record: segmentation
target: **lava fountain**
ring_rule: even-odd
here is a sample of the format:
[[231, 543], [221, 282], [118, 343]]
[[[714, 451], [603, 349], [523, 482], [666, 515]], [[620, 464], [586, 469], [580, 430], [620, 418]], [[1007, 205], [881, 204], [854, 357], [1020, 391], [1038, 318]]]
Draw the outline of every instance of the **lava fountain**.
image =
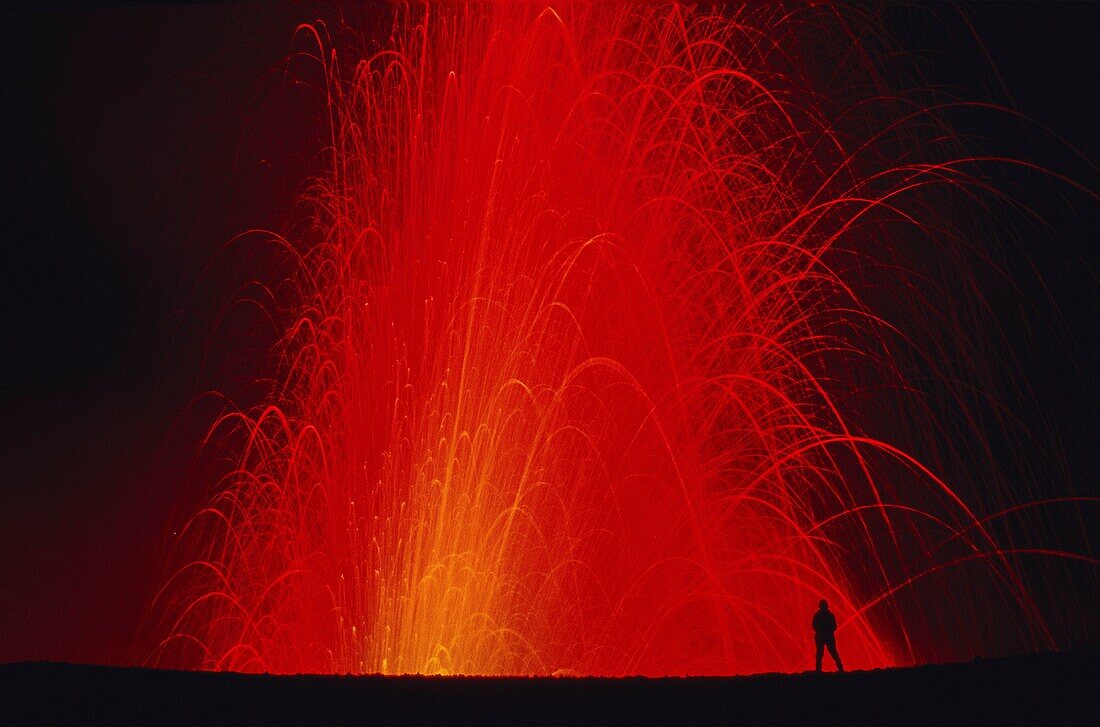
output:
[[841, 652], [849, 666], [884, 666], [916, 659], [899, 604], [911, 585], [930, 579], [950, 598], [952, 565], [977, 560], [991, 584], [985, 595], [1018, 610], [1037, 644], [1050, 640], [1004, 545], [935, 468], [853, 422], [852, 398], [870, 371], [883, 386], [906, 391], [890, 342], [929, 331], [899, 331], [865, 303], [837, 263], [840, 246], [888, 260], [891, 243], [871, 221], [891, 220], [933, 233], [938, 221], [915, 218], [901, 202], [929, 187], [966, 184], [953, 164], [870, 164], [873, 137], [857, 148], [839, 137], [780, 63], [772, 25], [784, 22], [779, 11], [709, 14], [679, 7], [487, 5], [398, 7], [391, 42], [362, 61], [334, 52], [319, 25], [298, 31], [315, 42], [329, 83], [330, 169], [308, 192], [317, 240], [275, 242], [296, 259], [298, 272], [273, 314], [289, 321], [277, 350], [281, 375], [268, 403], [221, 416], [208, 436], [235, 453], [209, 502], [181, 531], [178, 567], [155, 601], [163, 631], [152, 664], [241, 671], [469, 674], [719, 674], [806, 668], [809, 616], [823, 596], [839, 615]]

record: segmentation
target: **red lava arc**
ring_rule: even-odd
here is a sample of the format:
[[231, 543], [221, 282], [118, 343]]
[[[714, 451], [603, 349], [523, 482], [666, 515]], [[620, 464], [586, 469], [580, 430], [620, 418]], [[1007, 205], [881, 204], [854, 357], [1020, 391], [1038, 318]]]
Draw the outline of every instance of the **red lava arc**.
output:
[[749, 17], [701, 14], [682, 8], [518, 4], [399, 8], [390, 45], [357, 63], [323, 50], [330, 96], [331, 166], [309, 195], [323, 240], [284, 244], [300, 257], [290, 324], [279, 347], [282, 378], [268, 406], [225, 415], [209, 438], [234, 443], [237, 455], [211, 500], [181, 531], [182, 565], [156, 599], [165, 626], [154, 664], [243, 671], [468, 674], [722, 674], [807, 668], [810, 615], [824, 596], [838, 613], [841, 653], [850, 667], [891, 665], [915, 658], [896, 605], [913, 583], [943, 577], [957, 561], [978, 560], [1043, 639], [1041, 622], [1001, 545], [950, 485], [900, 448], [852, 425], [845, 362], [856, 356], [889, 383], [900, 379], [887, 342], [896, 333], [833, 266], [833, 249], [863, 241], [872, 215], [906, 216], [894, 200], [952, 180], [950, 165], [885, 167], [868, 176], [776, 63], [768, 10]]

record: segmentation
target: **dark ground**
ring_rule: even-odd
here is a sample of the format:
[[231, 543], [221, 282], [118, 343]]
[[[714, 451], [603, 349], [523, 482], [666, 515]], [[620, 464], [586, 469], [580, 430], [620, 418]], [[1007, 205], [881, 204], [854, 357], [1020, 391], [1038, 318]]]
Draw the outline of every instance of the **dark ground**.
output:
[[836, 674], [766, 675], [729, 678], [602, 679], [594, 678], [484, 678], [281, 676], [165, 671], [34, 662], [0, 665], [0, 724], [32, 722], [53, 724], [272, 723], [326, 724], [352, 721], [369, 724], [414, 723], [592, 724], [631, 723], [819, 724], [1095, 724], [1100, 711], [1096, 666], [1100, 650], [1081, 650], [956, 664]]

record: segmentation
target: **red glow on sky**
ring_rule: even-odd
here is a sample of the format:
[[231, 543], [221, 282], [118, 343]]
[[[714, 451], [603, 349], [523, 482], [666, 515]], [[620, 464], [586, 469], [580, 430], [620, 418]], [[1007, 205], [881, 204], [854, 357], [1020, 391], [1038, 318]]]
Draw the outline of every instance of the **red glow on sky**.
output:
[[[894, 346], [943, 334], [934, 329], [898, 331], [858, 290], [875, 265], [852, 271], [852, 250], [872, 260], [890, 260], [892, 232], [903, 225], [950, 245], [952, 233], [939, 217], [913, 215], [928, 187], [966, 187], [967, 160], [887, 162], [873, 135], [853, 145], [822, 118], [809, 89], [789, 72], [800, 61], [775, 44], [784, 18], [776, 11], [700, 16], [684, 8], [417, 6], [398, 11], [392, 43], [367, 58], [330, 45], [323, 25], [298, 31], [327, 72], [332, 134], [329, 171], [310, 191], [315, 239], [271, 241], [298, 265], [295, 279], [268, 281], [269, 303], [291, 321], [279, 346], [281, 378], [272, 402], [219, 418], [207, 440], [233, 455], [210, 503], [181, 529], [178, 569], [156, 598], [163, 632], [150, 663], [163, 666], [277, 672], [662, 675], [797, 671], [808, 666], [809, 620], [820, 598], [828, 598], [839, 620], [838, 643], [848, 668], [888, 666], [936, 656], [912, 643], [927, 624], [908, 618], [905, 596], [931, 583], [964, 629], [976, 598], [1019, 613], [1019, 630], [1037, 646], [1054, 643], [1010, 555], [1062, 553], [1003, 541], [936, 467], [862, 427], [868, 377], [904, 398], [907, 386]], [[916, 429], [936, 439], [940, 425], [914, 402], [908, 410]], [[915, 282], [911, 300], [928, 305]]]

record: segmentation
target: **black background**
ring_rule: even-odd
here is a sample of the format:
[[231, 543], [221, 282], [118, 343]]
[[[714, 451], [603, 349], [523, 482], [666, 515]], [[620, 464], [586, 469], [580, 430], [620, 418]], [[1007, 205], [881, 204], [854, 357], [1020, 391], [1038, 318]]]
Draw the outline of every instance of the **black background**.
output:
[[[317, 6], [281, 3], [114, 5], [6, 4], [0, 15], [5, 38], [0, 45], [0, 248], [3, 252], [0, 364], [0, 661], [36, 659], [125, 663], [135, 658], [130, 648], [158, 574], [166, 526], [206, 487], [166, 471], [193, 456], [194, 435], [207, 423], [187, 416], [189, 404], [214, 380], [246, 374], [220, 358], [213, 373], [206, 357], [213, 315], [238, 283], [203, 274], [224, 244], [251, 228], [284, 229], [296, 219], [294, 204], [309, 174], [320, 171], [323, 103], [315, 67], [294, 55], [310, 45], [293, 28], [318, 16]], [[1020, 158], [1034, 159], [1094, 189], [1100, 189], [1091, 160], [1098, 160], [1097, 9], [1088, 5], [983, 5], [884, 11], [894, 33], [931, 82], [958, 88], [958, 96], [991, 100], [1013, 107], [1039, 124], [1006, 123]], [[1095, 492], [1089, 450], [1099, 433], [1095, 415], [1097, 230], [1100, 204], [1060, 183], [1029, 181], [1025, 193], [1051, 226], [1050, 238], [1034, 242], [1032, 255], [1064, 318], [1069, 350], [1052, 345], [1028, 359], [1029, 380], [1039, 397], [1062, 403], [1058, 434], [1083, 493]], [[1045, 127], [1076, 146], [1078, 157], [1039, 128]], [[366, 8], [384, 24], [387, 8]]]

